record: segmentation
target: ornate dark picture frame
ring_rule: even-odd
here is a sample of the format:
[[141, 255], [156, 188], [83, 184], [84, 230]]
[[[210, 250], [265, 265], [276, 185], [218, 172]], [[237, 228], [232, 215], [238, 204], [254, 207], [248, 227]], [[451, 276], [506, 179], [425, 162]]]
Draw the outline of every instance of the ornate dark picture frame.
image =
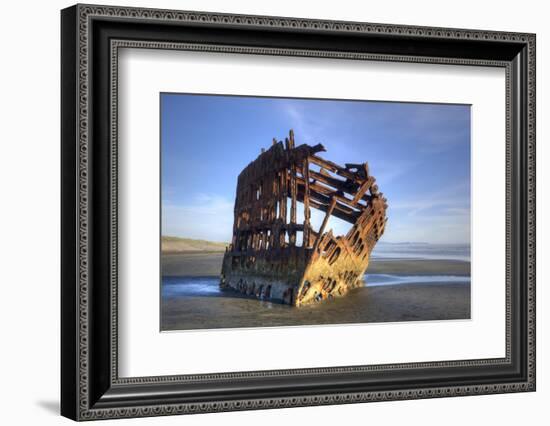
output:
[[[62, 337], [61, 414], [75, 420], [84, 420], [285, 407], [527, 391], [535, 391], [535, 34], [531, 34], [345, 22], [83, 5], [77, 5], [61, 11], [62, 86], [62, 185], [62, 262], [61, 305]], [[120, 47], [173, 49], [353, 59], [503, 67], [506, 71], [506, 200], [506, 354], [505, 358], [365, 366], [329, 366], [325, 368], [177, 376], [119, 378], [117, 361], [117, 52]]]

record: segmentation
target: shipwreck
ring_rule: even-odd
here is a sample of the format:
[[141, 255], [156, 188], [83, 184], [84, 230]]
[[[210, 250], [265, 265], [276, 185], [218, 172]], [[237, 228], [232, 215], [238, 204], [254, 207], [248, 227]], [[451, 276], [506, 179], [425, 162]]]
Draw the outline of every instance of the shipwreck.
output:
[[[317, 155], [325, 150], [322, 144], [296, 146], [292, 129], [283, 143], [274, 139], [271, 147], [264, 151], [239, 173], [234, 210], [234, 223], [232, 240], [224, 255], [220, 281], [220, 288], [237, 291], [247, 296], [291, 305], [296, 307], [319, 302], [346, 295], [350, 290], [364, 285], [364, 274], [368, 266], [371, 251], [383, 233], [386, 223], [387, 201], [379, 191], [367, 163], [338, 165]], [[346, 235], [335, 235], [327, 226], [331, 217], [342, 219], [352, 225]], [[311, 224], [311, 208], [324, 212], [324, 219], [316, 231]], [[298, 222], [298, 209], [303, 220]]]

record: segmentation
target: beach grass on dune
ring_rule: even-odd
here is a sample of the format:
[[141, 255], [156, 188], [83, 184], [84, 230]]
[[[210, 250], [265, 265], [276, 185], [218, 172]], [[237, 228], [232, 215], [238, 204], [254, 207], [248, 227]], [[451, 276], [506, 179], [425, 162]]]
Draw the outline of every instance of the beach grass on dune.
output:
[[194, 239], [170, 236], [161, 236], [161, 249], [163, 254], [176, 253], [199, 252], [224, 252], [228, 244], [224, 242], [216, 242], [199, 239]]

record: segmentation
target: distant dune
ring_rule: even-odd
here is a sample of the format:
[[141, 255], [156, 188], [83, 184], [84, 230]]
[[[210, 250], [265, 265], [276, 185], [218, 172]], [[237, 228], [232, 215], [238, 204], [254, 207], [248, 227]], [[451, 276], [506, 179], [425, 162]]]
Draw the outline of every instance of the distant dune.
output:
[[222, 242], [215, 242], [203, 240], [166, 236], [162, 236], [161, 243], [161, 252], [167, 254], [174, 253], [172, 254], [191, 252], [224, 252], [226, 247], [229, 244]]

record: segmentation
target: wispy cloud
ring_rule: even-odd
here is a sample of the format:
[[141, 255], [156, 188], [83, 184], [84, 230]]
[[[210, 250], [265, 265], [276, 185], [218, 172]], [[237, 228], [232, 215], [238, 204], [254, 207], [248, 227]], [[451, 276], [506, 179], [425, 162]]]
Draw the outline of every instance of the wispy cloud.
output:
[[414, 216], [424, 211], [436, 208], [445, 208], [449, 211], [454, 211], [469, 212], [469, 208], [465, 209], [464, 202], [465, 199], [463, 194], [470, 191], [469, 181], [449, 186], [443, 189], [428, 194], [424, 194], [420, 191], [416, 192], [413, 197], [396, 201], [391, 204], [391, 209], [400, 210], [407, 210], [408, 216]]
[[282, 105], [284, 113], [288, 116], [290, 125], [297, 134], [299, 134], [301, 139], [312, 140], [313, 138], [310, 127], [306, 121], [305, 115], [299, 109], [295, 104], [289, 103], [285, 103]]
[[233, 220], [233, 201], [217, 195], [201, 193], [190, 199], [188, 203], [172, 204], [167, 202], [163, 203], [162, 210], [162, 234], [167, 235], [227, 242], [231, 239]]
[[464, 193], [469, 191], [469, 182], [448, 186], [442, 190], [426, 194], [418, 193], [412, 198], [390, 203], [388, 212], [387, 241], [428, 241], [436, 243], [443, 243], [451, 241], [463, 243], [470, 243], [470, 227], [471, 215], [469, 198], [464, 199]]
[[[322, 143], [328, 151], [323, 156], [339, 164], [367, 161], [381, 191], [389, 199], [388, 224], [384, 238], [391, 241], [463, 242], [469, 233], [470, 193], [468, 174], [470, 170], [469, 148], [470, 114], [467, 106], [381, 102], [364, 102], [269, 98], [166, 95], [163, 122], [163, 232], [188, 237], [226, 241], [231, 237], [236, 177], [242, 168], [260, 152], [260, 148], [269, 145], [270, 137], [284, 138], [290, 128], [295, 130], [297, 144]], [[345, 233], [348, 224], [335, 221], [327, 226], [337, 234]], [[325, 214], [312, 211], [312, 224], [318, 228]], [[195, 143], [182, 143], [189, 140], [201, 142]]]
[[463, 144], [469, 137], [470, 131], [469, 120], [469, 116], [464, 114], [456, 114], [453, 110], [458, 108], [462, 109], [466, 106], [447, 106], [446, 114], [441, 112], [441, 107], [437, 105], [424, 105], [423, 107], [410, 110], [408, 114], [404, 117], [411, 136], [417, 138], [417, 146], [422, 152], [434, 154], [444, 152], [454, 148], [458, 145]]
[[465, 244], [470, 243], [470, 219], [469, 215], [460, 215], [456, 216], [446, 215], [424, 215], [397, 221], [390, 218], [387, 224], [385, 233], [382, 238], [382, 241], [389, 242], [402, 242], [406, 241], [419, 242], [442, 243], [456, 243]]
[[413, 171], [417, 167], [418, 163], [410, 161], [406, 162], [397, 160], [393, 161], [388, 161], [378, 160], [373, 167], [369, 162], [371, 173], [376, 177], [376, 183], [382, 187], [386, 187], [393, 182], [397, 180], [404, 175]]
[[281, 107], [283, 112], [288, 118], [289, 127], [293, 129], [299, 140], [298, 144], [305, 143], [311, 144], [321, 142], [319, 139], [319, 135], [323, 135], [328, 124], [309, 112], [304, 110], [300, 104], [295, 102], [282, 102]]

